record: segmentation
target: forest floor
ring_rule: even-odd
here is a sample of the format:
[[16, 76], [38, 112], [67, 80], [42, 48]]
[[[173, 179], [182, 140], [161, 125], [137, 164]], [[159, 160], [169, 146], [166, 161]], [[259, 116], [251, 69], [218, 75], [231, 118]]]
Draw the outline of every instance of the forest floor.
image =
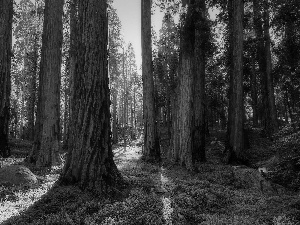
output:
[[[0, 224], [85, 224], [89, 225], [98, 224], [180, 224], [184, 225], [193, 224], [211, 225], [236, 224], [263, 225], [261, 224], [288, 225], [300, 224], [300, 196], [298, 191], [284, 190], [268, 193], [246, 181], [238, 179], [234, 174], [238, 167], [223, 164], [220, 157], [223, 146], [224, 132], [215, 132], [207, 141], [207, 150], [208, 162], [198, 165], [198, 172], [192, 173], [177, 165], [171, 164], [165, 160], [160, 164], [147, 163], [141, 160], [141, 148], [137, 142], [133, 142], [131, 146], [114, 146], [115, 161], [124, 178], [129, 184], [130, 189], [127, 196], [120, 199], [112, 199], [104, 197], [99, 199], [91, 194], [71, 186], [56, 186], [54, 182], [58, 179], [61, 167], [41, 172], [33, 171], [44, 178], [37, 186], [29, 188], [0, 186]], [[269, 159], [274, 153], [274, 148], [271, 142], [255, 134], [251, 136], [252, 147], [249, 151], [253, 156], [253, 164]], [[1, 159], [2, 166], [13, 164], [22, 164], [25, 149], [13, 148], [14, 157], [7, 159]], [[161, 146], [164, 151], [166, 146]]]

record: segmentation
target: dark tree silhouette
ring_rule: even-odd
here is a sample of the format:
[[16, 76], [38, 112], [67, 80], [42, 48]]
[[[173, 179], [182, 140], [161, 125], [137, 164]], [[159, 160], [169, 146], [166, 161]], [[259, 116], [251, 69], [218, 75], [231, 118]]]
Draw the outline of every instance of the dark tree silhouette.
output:
[[11, 85], [10, 81], [11, 71], [11, 58], [12, 36], [12, 26], [13, 4], [13, 0], [1, 0], [0, 5], [0, 157], [6, 157], [10, 156], [10, 149], [8, 143], [8, 135], [9, 131], [8, 129], [9, 125], [10, 95]]

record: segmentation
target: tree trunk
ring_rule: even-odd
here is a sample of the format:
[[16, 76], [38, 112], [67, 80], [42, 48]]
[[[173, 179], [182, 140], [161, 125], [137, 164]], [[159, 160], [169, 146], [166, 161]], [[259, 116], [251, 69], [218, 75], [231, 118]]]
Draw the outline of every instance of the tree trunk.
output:
[[74, 76], [72, 110], [72, 117], [69, 127], [69, 141], [68, 143], [69, 151], [64, 169], [61, 178], [62, 184], [76, 184], [83, 189], [87, 189], [99, 194], [111, 192], [119, 185], [122, 179], [113, 160], [110, 130], [110, 108], [109, 85], [107, 58], [107, 34], [108, 30], [107, 15], [107, 6], [105, 0], [83, 0], [78, 2], [78, 34], [80, 35], [78, 39], [77, 58], [77, 64]]
[[155, 119], [155, 111], [154, 92], [153, 69], [152, 64], [152, 60], [151, 23], [151, 0], [142, 0], [142, 37], [142, 67], [143, 89], [143, 99], [144, 133], [144, 145], [143, 156], [145, 160], [153, 160], [155, 161], [160, 160], [160, 147], [159, 140], [157, 132], [157, 125]]
[[123, 50], [123, 63], [122, 67], [123, 81], [123, 135], [124, 147], [124, 151], [126, 151], [126, 145], [127, 145], [126, 140], [126, 136], [127, 122], [127, 117], [126, 119], [127, 112], [126, 114], [127, 109], [126, 94], [126, 80], [127, 78], [125, 74], [125, 57], [127, 57], [127, 56], [124, 51], [124, 47]]
[[206, 9], [205, 0], [196, 0], [194, 8], [195, 8], [195, 48], [195, 66], [193, 86], [193, 124], [192, 138], [193, 146], [193, 160], [202, 162], [206, 161], [205, 148], [205, 67], [206, 63], [205, 52], [205, 45], [207, 42], [209, 29], [206, 18]]
[[178, 101], [179, 93], [178, 95], [179, 88], [179, 84], [178, 82], [178, 87], [175, 88], [171, 95], [172, 96], [171, 101], [172, 119], [172, 123], [171, 142], [171, 146], [168, 157], [172, 160], [170, 161], [177, 162], [179, 158], [179, 125], [178, 127], [179, 122], [179, 118], [178, 113], [179, 113], [178, 108]]
[[195, 31], [195, 25], [193, 19], [193, 6], [189, 4], [187, 13], [185, 19], [184, 24], [181, 31], [180, 56], [179, 68], [180, 74], [179, 72], [178, 107], [178, 124], [179, 152], [178, 158], [173, 161], [179, 161], [182, 166], [184, 166], [189, 170], [194, 170], [193, 157], [193, 152], [192, 131], [193, 133], [192, 126], [193, 110], [192, 105], [194, 100], [193, 97], [194, 63], [194, 53]]
[[[63, 142], [65, 146], [67, 143], [68, 126], [69, 120], [69, 113], [70, 105], [69, 107], [70, 99], [69, 100], [70, 92], [70, 83], [65, 78], [64, 95], [64, 114], [63, 119], [64, 117], [63, 128]], [[71, 74], [69, 74], [64, 75], [67, 76]]]
[[[118, 142], [118, 138], [117, 121], [117, 98], [118, 92], [117, 88], [113, 88], [112, 95], [113, 93], [113, 122], [112, 124], [113, 126], [112, 130], [113, 144], [117, 144]], [[116, 85], [117, 87], [119, 86], [117, 85]]]
[[34, 50], [33, 52], [28, 53], [28, 62], [29, 60], [28, 67], [29, 85], [28, 90], [29, 88], [29, 97], [27, 100], [27, 105], [28, 103], [27, 110], [27, 117], [28, 121], [27, 134], [27, 139], [30, 140], [34, 140], [34, 118], [35, 114], [36, 96], [36, 83], [38, 56], [38, 52], [37, 41], [36, 39]]
[[268, 0], [264, 0], [264, 29], [265, 47], [266, 69], [265, 73], [266, 79], [267, 98], [268, 106], [268, 111], [267, 115], [265, 115], [268, 120], [267, 129], [266, 129], [270, 135], [278, 131], [278, 127], [277, 114], [275, 103], [274, 88], [272, 71], [271, 52], [271, 43], [269, 31], [269, 4]]
[[[277, 115], [275, 104], [274, 90], [273, 83], [273, 78], [271, 72], [271, 57], [270, 44], [269, 23], [269, 19], [268, 4], [267, 0], [264, 0], [262, 4], [264, 5], [264, 16], [261, 15], [261, 7], [259, 4], [258, 0], [253, 0], [254, 22], [255, 26], [255, 30], [258, 41], [257, 47], [258, 51], [257, 56], [261, 78], [261, 86], [263, 109], [263, 117], [262, 119], [264, 128], [268, 135], [269, 136], [278, 130]], [[262, 17], [264, 20], [264, 25], [262, 22]]]
[[194, 165], [195, 161], [205, 161], [205, 105], [204, 101], [205, 91], [205, 52], [204, 48], [208, 35], [207, 36], [208, 29], [205, 16], [205, 1], [197, 0], [189, 3], [187, 12], [185, 18], [184, 24], [181, 31], [181, 35], [179, 71], [178, 95], [177, 104], [178, 110], [175, 114], [175, 123], [173, 123], [173, 152], [170, 156], [175, 157], [171, 161], [177, 161], [189, 170], [194, 170]]
[[42, 41], [42, 47], [39, 82], [39, 96], [37, 110], [36, 132], [34, 144], [31, 156], [31, 162], [35, 163], [37, 167], [50, 167], [60, 163], [59, 153], [60, 145], [60, 86], [61, 64], [62, 56], [61, 52], [62, 44], [62, 26], [63, 4], [63, 0], [46, 0], [45, 2], [44, 23]]
[[0, 3], [0, 157], [9, 157], [11, 153], [10, 154], [10, 149], [8, 144], [9, 130], [10, 101], [10, 97], [11, 83], [10, 79], [11, 73], [11, 59], [12, 37], [12, 26], [13, 4], [13, 0], [2, 0]]
[[230, 32], [230, 49], [231, 53], [230, 62], [230, 91], [229, 95], [228, 124], [228, 131], [227, 129], [228, 141], [229, 155], [227, 159], [228, 164], [234, 161], [244, 161], [244, 140], [243, 119], [244, 115], [243, 92], [243, 17], [244, 7], [243, 0], [229, 0], [229, 12], [230, 18], [229, 22]]
[[258, 109], [257, 90], [256, 86], [257, 86], [256, 72], [255, 68], [255, 64], [254, 55], [251, 59], [251, 73], [250, 77], [251, 93], [252, 104], [253, 116], [253, 126], [256, 127], [258, 126]]

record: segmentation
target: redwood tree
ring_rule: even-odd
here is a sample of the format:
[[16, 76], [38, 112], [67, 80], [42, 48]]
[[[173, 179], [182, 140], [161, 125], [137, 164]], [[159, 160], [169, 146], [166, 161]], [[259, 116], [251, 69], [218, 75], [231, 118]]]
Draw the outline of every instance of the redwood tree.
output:
[[12, 26], [13, 4], [13, 0], [1, 0], [0, 3], [0, 157], [6, 157], [10, 156], [10, 149], [8, 143], [8, 130], [9, 132], [8, 125], [9, 125], [10, 93], [11, 86], [10, 79], [11, 71], [10, 73], [11, 67], [11, 57], [12, 35]]
[[36, 126], [34, 143], [30, 158], [30, 161], [40, 167], [50, 167], [59, 163], [60, 161], [59, 157], [60, 139], [60, 85], [62, 50], [61, 52], [62, 45], [62, 28], [63, 0], [46, 0], [45, 3], [44, 20], [42, 40], [42, 48], [39, 81], [39, 83]]
[[107, 15], [107, 7], [106, 0], [82, 0], [78, 2], [77, 12], [78, 18], [77, 25], [78, 33], [76, 53], [76, 66], [74, 72], [73, 83], [72, 112], [69, 126], [68, 145], [69, 150], [63, 172], [61, 176], [61, 182], [67, 184], [76, 184], [83, 189], [91, 190], [99, 194], [113, 191], [122, 179], [113, 160], [111, 141], [109, 84], [107, 58], [108, 53], [107, 48], [107, 34], [108, 30]]
[[143, 99], [144, 133], [144, 144], [143, 155], [145, 160], [160, 160], [160, 148], [158, 136], [157, 131], [157, 125], [155, 119], [155, 113], [154, 92], [153, 69], [152, 59], [151, 24], [151, 0], [142, 0], [142, 16], [141, 14], [142, 21], [141, 26], [142, 24], [142, 67], [143, 89]]

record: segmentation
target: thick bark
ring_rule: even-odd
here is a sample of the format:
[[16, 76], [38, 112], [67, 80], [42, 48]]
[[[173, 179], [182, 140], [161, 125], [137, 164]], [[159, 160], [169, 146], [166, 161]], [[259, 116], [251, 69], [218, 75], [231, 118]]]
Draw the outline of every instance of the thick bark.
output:
[[229, 26], [231, 30], [230, 33], [230, 49], [231, 53], [230, 72], [230, 91], [229, 95], [228, 124], [228, 128], [227, 132], [228, 138], [229, 157], [227, 158], [227, 162], [231, 162], [235, 161], [244, 160], [244, 138], [243, 119], [244, 115], [243, 92], [243, 23], [242, 25], [244, 8], [243, 0], [229, 0], [229, 14], [231, 14], [229, 22], [233, 24]]
[[178, 104], [178, 139], [179, 144], [178, 148], [178, 158], [173, 161], [179, 161], [180, 164], [190, 170], [194, 170], [193, 155], [193, 149], [192, 134], [193, 130], [192, 124], [193, 114], [194, 114], [192, 106], [193, 100], [193, 91], [194, 69], [194, 55], [195, 33], [195, 26], [193, 18], [193, 6], [189, 4], [184, 24], [181, 31], [181, 40], [180, 47], [181, 51], [179, 66], [180, 75], [179, 73]]
[[207, 40], [207, 35], [208, 29], [205, 16], [205, 1], [199, 0], [189, 2], [187, 14], [181, 31], [181, 38], [179, 70], [179, 79], [177, 92], [178, 96], [177, 99], [172, 99], [172, 108], [173, 130], [172, 134], [173, 144], [173, 151], [170, 155], [173, 161], [177, 161], [188, 169], [190, 170], [194, 170], [194, 163], [197, 161], [206, 161], [205, 152], [205, 77], [205, 51], [204, 47]]
[[151, 27], [151, 0], [142, 0], [142, 55], [142, 68], [143, 90], [143, 105], [144, 127], [144, 143], [143, 156], [145, 160], [153, 160], [155, 161], [160, 160], [160, 147], [159, 140], [157, 132], [157, 125], [155, 119], [155, 112], [154, 91], [153, 70], [152, 66]]
[[73, 183], [84, 189], [90, 190], [98, 194], [110, 192], [114, 190], [120, 184], [121, 176], [113, 160], [113, 156], [111, 142], [110, 119], [110, 108], [109, 85], [107, 58], [107, 34], [108, 30], [107, 15], [107, 6], [105, 0], [83, 0], [78, 2], [78, 45], [76, 57], [77, 61], [73, 84], [72, 116], [69, 127], [69, 136], [68, 145], [69, 151], [64, 169], [61, 178], [61, 182], [67, 184]]
[[39, 82], [39, 96], [37, 110], [36, 132], [33, 149], [30, 158], [31, 162], [35, 163], [37, 167], [50, 167], [59, 163], [60, 163], [59, 153], [60, 143], [60, 84], [61, 66], [62, 28], [63, 0], [46, 0], [45, 5], [44, 20], [42, 42], [42, 48], [40, 69]]
[[0, 157], [10, 157], [10, 149], [8, 143], [9, 130], [10, 100], [11, 80], [10, 82], [11, 71], [10, 73], [11, 65], [11, 57], [12, 35], [12, 26], [13, 4], [13, 0], [2, 0], [0, 3]]

